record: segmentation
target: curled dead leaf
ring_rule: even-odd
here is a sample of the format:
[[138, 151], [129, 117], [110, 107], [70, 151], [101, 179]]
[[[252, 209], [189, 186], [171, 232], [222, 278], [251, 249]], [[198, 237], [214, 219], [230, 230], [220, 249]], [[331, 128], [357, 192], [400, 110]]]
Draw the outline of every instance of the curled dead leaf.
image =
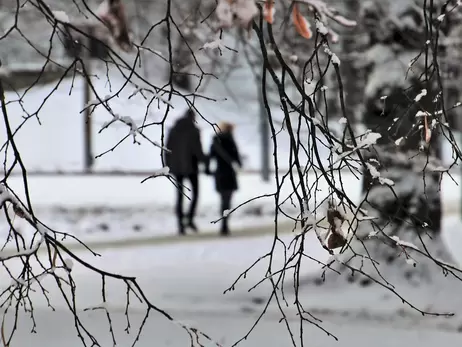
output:
[[58, 253], [56, 248], [55, 247], [54, 252], [52, 260], [52, 267], [55, 268], [56, 266], [56, 262]]
[[13, 210], [17, 216], [24, 219], [25, 217], [26, 219], [26, 215], [23, 209], [18, 206], [17, 204], [13, 204]]
[[345, 238], [341, 235], [340, 234], [335, 232], [331, 232], [327, 240], [327, 248], [331, 250], [343, 247], [346, 243], [347, 242]]
[[3, 319], [1, 327], [1, 339], [4, 347], [8, 347], [5, 334], [5, 327], [4, 329], [5, 320]]
[[425, 138], [426, 143], [429, 144], [431, 139], [431, 131], [430, 129], [426, 129]]
[[297, 2], [293, 6], [292, 14], [294, 25], [298, 33], [303, 37], [307, 39], [311, 39], [313, 35], [311, 29], [310, 30], [310, 25], [306, 18], [300, 13]]
[[273, 0], [267, 0], [264, 5], [263, 12], [264, 18], [269, 24], [273, 24], [275, 11], [274, 2]]
[[428, 145], [430, 143], [432, 132], [431, 134], [431, 129], [429, 128], [427, 119], [427, 115], [424, 116], [424, 122], [425, 136], [425, 141]]

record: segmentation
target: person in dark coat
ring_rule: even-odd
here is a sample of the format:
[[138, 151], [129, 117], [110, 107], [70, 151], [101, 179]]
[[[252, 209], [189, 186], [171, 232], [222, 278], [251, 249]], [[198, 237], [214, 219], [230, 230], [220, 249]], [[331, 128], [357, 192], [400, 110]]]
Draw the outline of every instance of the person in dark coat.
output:
[[[166, 151], [164, 155], [165, 163], [170, 168], [170, 173], [174, 176], [178, 183], [176, 210], [178, 220], [179, 234], [185, 235], [185, 226], [191, 228], [197, 232], [197, 228], [194, 221], [199, 192], [199, 183], [198, 179], [199, 169], [199, 163], [205, 161], [205, 156], [203, 152], [202, 147], [199, 129], [195, 126], [195, 115], [193, 110], [189, 109], [184, 116], [177, 121], [172, 128], [167, 138], [166, 146], [171, 152]], [[192, 194], [190, 207], [187, 216], [187, 221], [184, 220], [183, 205], [184, 194], [183, 183], [187, 178], [191, 185]]]
[[230, 209], [233, 192], [238, 189], [238, 185], [235, 165], [242, 167], [240, 156], [237, 146], [232, 133], [233, 127], [231, 124], [224, 122], [219, 126], [220, 132], [213, 138], [206, 166], [206, 173], [211, 174], [210, 169], [210, 162], [215, 159], [216, 163], [216, 169], [213, 174], [215, 181], [215, 185], [216, 191], [220, 194], [222, 219], [221, 232], [222, 235], [229, 235], [228, 218], [224, 213], [225, 211]]

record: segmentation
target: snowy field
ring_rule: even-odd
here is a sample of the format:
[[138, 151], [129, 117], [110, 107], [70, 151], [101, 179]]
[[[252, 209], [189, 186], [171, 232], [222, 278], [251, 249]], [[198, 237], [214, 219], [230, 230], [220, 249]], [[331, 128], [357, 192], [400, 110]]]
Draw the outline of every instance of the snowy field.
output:
[[[53, 229], [71, 234], [86, 242], [122, 241], [131, 239], [172, 235], [176, 234], [176, 220], [173, 214], [177, 188], [165, 177], [158, 177], [142, 183], [143, 176], [70, 176], [56, 177], [30, 176], [29, 181], [30, 196], [33, 202], [35, 215]], [[233, 207], [237, 209], [230, 214], [230, 226], [234, 229], [245, 229], [254, 227], [271, 226], [274, 222], [274, 194], [277, 189], [274, 181], [264, 183], [257, 174], [240, 174], [239, 179], [240, 188], [233, 198]], [[219, 213], [219, 198], [214, 189], [213, 179], [205, 175], [200, 175], [200, 192], [197, 215], [197, 224], [202, 232], [216, 232], [219, 227], [215, 222], [222, 217]], [[456, 183], [448, 177], [443, 178], [441, 186], [444, 212], [447, 215], [459, 214], [460, 210], [460, 176], [455, 176]], [[289, 181], [282, 186], [280, 199], [282, 211], [296, 219], [299, 209], [286, 197], [294, 191]], [[356, 202], [360, 201], [360, 181], [352, 175], [342, 174], [343, 188], [349, 197]], [[25, 201], [22, 177], [14, 176], [8, 181], [11, 188]], [[317, 199], [318, 204], [330, 193], [326, 181], [319, 180]], [[16, 218], [14, 222], [15, 227], [27, 234], [28, 226], [24, 220]], [[8, 232], [7, 222], [3, 214], [0, 218], [0, 235]], [[279, 221], [286, 224], [291, 221], [280, 212]], [[185, 198], [185, 207], [190, 202]], [[337, 186], [341, 186], [337, 178]]]
[[[81, 80], [64, 79], [59, 85], [53, 84], [29, 89], [26, 94], [9, 92], [6, 94], [8, 114], [12, 128], [18, 130], [15, 139], [25, 164], [30, 172], [42, 171], [71, 172], [83, 170], [83, 139], [84, 119], [82, 111], [84, 107], [83, 98], [83, 84]], [[225, 120], [236, 124], [235, 137], [244, 160], [244, 170], [259, 170], [261, 166], [261, 146], [259, 109], [256, 86], [249, 69], [242, 68], [236, 70], [228, 79], [229, 85], [239, 85], [232, 91], [233, 97], [229, 96], [229, 86], [218, 80], [212, 79], [203, 95], [208, 98], [197, 98], [194, 103], [200, 114], [197, 118], [197, 124], [201, 131], [204, 150], [208, 151], [215, 129], [211, 126]], [[140, 136], [136, 136], [140, 144], [134, 144], [131, 136], [118, 144], [129, 132], [129, 127], [121, 122], [115, 122], [105, 129], [103, 127], [113, 116], [100, 104], [92, 112], [93, 155], [98, 156], [94, 164], [94, 171], [130, 171], [151, 172], [161, 169], [160, 149]], [[108, 96], [114, 96], [108, 103], [114, 113], [122, 117], [130, 117], [136, 125], [153, 124], [143, 130], [143, 134], [151, 140], [160, 143], [162, 136], [186, 109], [187, 105], [183, 98], [173, 97], [171, 103], [173, 107], [164, 121], [166, 105], [158, 99], [150, 102], [153, 95], [148, 92], [138, 93], [134, 85], [128, 85], [119, 92], [124, 82], [117, 74], [108, 79], [104, 72], [93, 78], [94, 87], [100, 99], [104, 99]], [[287, 131], [281, 131], [283, 114], [278, 103], [273, 103], [271, 107], [277, 142], [277, 154], [279, 169], [286, 170], [289, 164], [288, 157], [290, 147]], [[318, 133], [318, 148], [320, 156], [324, 162], [331, 151], [322, 144], [326, 140]], [[444, 161], [447, 165], [451, 160], [451, 147], [445, 142]], [[6, 139], [3, 121], [0, 127], [0, 141], [3, 145]], [[301, 125], [301, 138], [309, 138], [306, 126]], [[306, 162], [306, 156], [301, 152], [298, 157], [302, 165]], [[162, 79], [152, 76], [153, 83], [163, 84]], [[332, 130], [344, 126], [335, 122], [330, 125]], [[297, 118], [295, 114], [292, 122], [295, 129], [299, 126]], [[270, 155], [273, 155], [273, 144], [270, 138]], [[11, 147], [7, 155], [11, 162], [12, 156]], [[95, 95], [92, 101], [98, 101]], [[4, 156], [4, 147], [0, 151]], [[272, 157], [270, 161], [273, 167]]]
[[[272, 236], [265, 236], [245, 239], [214, 240], [202, 243], [138, 247], [114, 250], [108, 249], [100, 251], [101, 257], [93, 257], [87, 252], [78, 251], [77, 255], [100, 269], [136, 277], [149, 300], [182, 322], [200, 329], [227, 347], [246, 334], [260, 314], [271, 290], [267, 282], [248, 292], [262, 277], [268, 263], [262, 260], [231, 292], [223, 293], [248, 266], [271, 248]], [[405, 297], [421, 308], [432, 303], [431, 310], [456, 312], [454, 319], [436, 319], [418, 315], [380, 287], [362, 291], [358, 288], [344, 289], [340, 292], [336, 288], [320, 289], [313, 287], [302, 287], [300, 297], [306, 309], [322, 320], [322, 326], [340, 339], [340, 343], [308, 324], [304, 325], [307, 343], [328, 347], [337, 345], [366, 347], [371, 345], [387, 347], [395, 344], [416, 347], [432, 347], [437, 343], [457, 346], [462, 336], [456, 331], [461, 324], [462, 304], [460, 297], [460, 286], [441, 291], [437, 283], [425, 289], [403, 288], [396, 283]], [[16, 342], [18, 346], [29, 346], [27, 338], [33, 337], [35, 344], [51, 346], [81, 346], [74, 330], [71, 318], [53, 280], [47, 276], [41, 283], [49, 292], [55, 312], [50, 309], [39, 291], [31, 293], [34, 303], [38, 334], [30, 335], [31, 322], [25, 316], [22, 320]], [[131, 300], [132, 306], [130, 313], [132, 329], [130, 336], [125, 333], [125, 288], [121, 281], [107, 280], [107, 304], [120, 346], [131, 345], [145, 313], [144, 306], [136, 300]], [[140, 347], [151, 346], [153, 342], [163, 346], [187, 346], [188, 336], [181, 329], [158, 314], [152, 312], [140, 341]], [[266, 317], [242, 346], [266, 345], [271, 346], [290, 346], [289, 335], [284, 325], [278, 322], [281, 315], [274, 305], [270, 305]], [[72, 271], [77, 288], [77, 308], [82, 309], [101, 305], [101, 278], [79, 264], [75, 264]], [[104, 311], [81, 312], [83, 320], [94, 334], [102, 339], [103, 346], [110, 345], [111, 340]], [[445, 218], [445, 241], [451, 250], [457, 250], [462, 244], [460, 218]], [[328, 257], [313, 235], [309, 235], [306, 244], [306, 253], [321, 261]], [[298, 334], [298, 321], [291, 307], [284, 309], [292, 329]], [[273, 267], [277, 269], [283, 260], [282, 246], [274, 251]], [[319, 268], [314, 261], [305, 265], [304, 271], [307, 275]], [[3, 268], [0, 272], [0, 283], [10, 283]], [[284, 235], [283, 241], [288, 242], [292, 236]], [[287, 289], [287, 298], [291, 302], [291, 292]], [[16, 266], [10, 268], [14, 273]]]
[[[376, 325], [360, 323], [342, 323], [325, 321], [326, 329], [336, 334], [339, 341], [329, 338], [326, 334], [307, 324], [304, 328], [305, 336], [304, 342], [306, 346], [327, 347], [341, 346], [348, 347], [368, 347], [372, 345], [378, 347], [406, 346], [411, 347], [432, 347], [440, 345], [456, 346], [460, 344], [461, 334], [440, 331], [393, 328]], [[67, 312], [59, 311], [53, 313], [48, 310], [37, 310], [36, 315], [38, 322], [38, 333], [31, 336], [29, 332], [30, 327], [21, 327], [14, 342], [16, 346], [27, 347], [31, 344], [52, 347], [78, 347], [82, 346], [73, 329], [73, 320]], [[198, 312], [187, 313], [181, 312], [175, 312], [178, 318], [204, 328], [205, 332], [224, 346], [230, 346], [245, 335], [257, 318], [255, 314], [211, 314]], [[159, 346], [180, 347], [190, 346], [189, 335], [179, 327], [152, 313], [144, 332], [136, 346], [143, 347]], [[244, 347], [267, 346], [291, 346], [290, 337], [284, 325], [278, 322], [277, 317], [263, 319], [248, 338], [238, 345]], [[112, 346], [112, 341], [108, 329], [107, 318], [101, 313], [96, 314], [87, 314], [83, 321], [90, 326], [103, 346]], [[111, 314], [119, 346], [131, 346], [135, 338], [137, 332], [133, 329], [130, 335], [125, 333], [126, 319], [121, 312]], [[144, 313], [137, 312], [132, 315], [132, 324], [137, 327], [144, 317]], [[210, 343], [204, 346], [214, 346]], [[298, 322], [293, 321], [294, 325]]]
[[[271, 290], [267, 281], [249, 292], [250, 288], [262, 279], [269, 262], [263, 260], [230, 292], [223, 294], [246, 268], [271, 249], [273, 237], [269, 235], [227, 238], [212, 238], [195, 242], [178, 242], [173, 239], [168, 243], [137, 245], [113, 248], [98, 247], [97, 251], [102, 257], [94, 257], [80, 249], [75, 252], [82, 259], [103, 270], [136, 277], [150, 300], [182, 322], [201, 329], [226, 346], [244, 336], [258, 317]], [[305, 324], [306, 343], [328, 347], [342, 344], [349, 347], [405, 345], [413, 347], [433, 347], [436, 342], [455, 345], [461, 340], [462, 314], [461, 283], [444, 287], [446, 279], [442, 277], [440, 282], [418, 290], [395, 281], [400, 293], [418, 307], [438, 312], [455, 312], [456, 316], [450, 319], [423, 317], [381, 287], [362, 292], [356, 287], [342, 289], [340, 294], [337, 288], [320, 288], [302, 285], [300, 295], [306, 309], [322, 321], [322, 326], [340, 339], [340, 343], [312, 326]], [[29, 181], [36, 214], [50, 227], [71, 233], [88, 242], [139, 239], [147, 235], [153, 238], [175, 233], [172, 213], [175, 189], [165, 177], [154, 179], [141, 184], [142, 176], [78, 176], [48, 177], [32, 176]], [[48, 276], [42, 282], [49, 292], [55, 312], [51, 311], [40, 292], [31, 293], [36, 311], [38, 334], [31, 335], [40, 343], [50, 346], [81, 346], [73, 328], [71, 318], [53, 280]], [[126, 322], [124, 314], [125, 287], [121, 281], [107, 280], [107, 303], [120, 345], [131, 345], [145, 312], [142, 304], [133, 299], [130, 314], [132, 321], [131, 335], [124, 332]], [[456, 184], [446, 177], [442, 183], [445, 218], [443, 225], [444, 241], [458, 263], [462, 265], [462, 223], [459, 216], [459, 176]], [[154, 341], [161, 346], [187, 346], [188, 336], [179, 327], [153, 312], [138, 346], [147, 347]], [[270, 305], [266, 317], [242, 346], [268, 345], [273, 346], [290, 345], [289, 335], [284, 325], [279, 322], [281, 315], [274, 305]], [[77, 306], [80, 310], [101, 305], [101, 278], [76, 262], [72, 271], [77, 287]], [[265, 198], [251, 203], [231, 219], [233, 227], [243, 233], [251, 226], [272, 225], [273, 199]], [[199, 226], [203, 233], [215, 233], [217, 228], [210, 222], [219, 217], [216, 210], [216, 195], [210, 178], [202, 175]], [[262, 183], [257, 175], [242, 175], [235, 205], [257, 196], [274, 192], [274, 183]], [[104, 345], [110, 345], [111, 341], [105, 314], [99, 311], [80, 312], [84, 320]], [[319, 261], [326, 261], [328, 256], [312, 233], [305, 242], [305, 252]], [[28, 346], [30, 323], [24, 316], [16, 342], [20, 346]], [[350, 197], [357, 201], [359, 197], [359, 183], [346, 174], [344, 184]], [[297, 334], [298, 322], [293, 307], [285, 308], [291, 327]], [[283, 263], [284, 251], [281, 245], [274, 252], [273, 265], [276, 270]], [[320, 269], [316, 262], [306, 262], [303, 269], [306, 276]], [[21, 194], [22, 180], [16, 176], [8, 182]], [[3, 268], [0, 272], [0, 283], [10, 283], [9, 276]], [[287, 246], [293, 237], [289, 232], [280, 236]], [[326, 187], [320, 183], [319, 197], [326, 193]], [[60, 329], [49, 330], [53, 324], [60, 324]], [[21, 227], [21, 220], [17, 219], [14, 226]], [[288, 301], [292, 302], [292, 293], [288, 290]], [[142, 229], [134, 230], [135, 224], [142, 225]], [[9, 269], [16, 272], [18, 263]], [[288, 185], [283, 195], [291, 191]], [[101, 230], [102, 223], [109, 229]]]
[[[84, 120], [82, 111], [84, 107], [83, 98], [83, 83], [79, 80], [64, 79], [58, 87], [53, 84], [29, 90], [19, 103], [19, 95], [11, 92], [7, 93], [9, 119], [13, 129], [19, 129], [15, 137], [25, 163], [30, 171], [57, 171], [62, 172], [83, 170], [83, 138]], [[218, 124], [222, 119], [236, 124], [235, 137], [244, 160], [244, 169], [249, 170], [260, 169], [260, 163], [259, 106], [257, 102], [256, 86], [253, 82], [241, 83], [249, 77], [249, 71], [245, 70], [240, 76], [239, 71], [229, 78], [241, 81], [236, 97], [239, 102], [227, 97], [227, 93], [220, 81], [212, 81], [204, 95], [212, 100], [197, 98], [194, 104], [200, 113], [197, 119], [197, 124], [201, 131], [204, 150], [208, 151], [214, 131], [212, 124]], [[130, 136], [114, 150], [97, 158], [93, 170], [127, 170], [148, 172], [161, 169], [160, 150], [140, 136], [136, 136], [140, 144], [135, 144]], [[167, 105], [157, 99], [150, 103], [152, 96], [149, 92], [136, 93], [137, 89], [129, 84], [115, 97], [108, 102], [113, 111], [121, 117], [129, 117], [140, 127], [145, 119], [146, 124], [162, 122]], [[99, 105], [92, 114], [93, 142], [93, 156], [98, 156], [112, 148], [129, 133], [129, 127], [121, 122], [114, 122], [109, 128], [101, 130], [104, 124], [113, 118], [103, 106]], [[282, 125], [282, 112], [278, 106], [274, 106], [273, 111], [274, 124], [277, 132], [278, 154], [281, 169], [287, 168], [288, 137], [286, 131], [279, 132]], [[118, 75], [109, 80], [103, 75], [93, 79], [94, 87], [101, 99], [116, 93], [123, 83]], [[171, 102], [173, 106], [163, 124], [165, 132], [188, 107], [183, 98], [173, 97]], [[162, 135], [162, 125], [156, 124], [146, 128], [142, 133], [151, 140], [160, 143]], [[3, 144], [5, 134], [3, 122], [0, 128], [0, 139]], [[329, 153], [324, 146], [320, 146], [320, 152], [323, 159]], [[32, 116], [22, 125], [24, 118], [37, 113], [37, 116]], [[270, 156], [273, 153], [271, 140]]]

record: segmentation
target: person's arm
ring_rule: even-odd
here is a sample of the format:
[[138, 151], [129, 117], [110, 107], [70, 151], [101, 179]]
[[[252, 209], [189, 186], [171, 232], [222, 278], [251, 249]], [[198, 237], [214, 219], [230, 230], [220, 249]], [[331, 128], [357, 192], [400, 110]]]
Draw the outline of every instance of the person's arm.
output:
[[[174, 132], [175, 128], [172, 128], [169, 134], [168, 134], [165, 147], [171, 151], [173, 146], [172, 146], [174, 139]], [[167, 167], [170, 167], [171, 161], [172, 153], [168, 151], [163, 151], [163, 155], [165, 164]]]
[[202, 144], [199, 130], [195, 127], [193, 134], [193, 142], [192, 140], [193, 146], [193, 153], [196, 157], [199, 162], [205, 162], [206, 158], [202, 148]]
[[209, 153], [206, 157], [205, 166], [205, 171], [208, 175], [209, 174], [211, 173], [210, 168], [210, 162], [216, 157], [215, 144], [215, 138], [213, 138], [212, 141], [212, 143], [210, 147]]
[[197, 164], [203, 163], [204, 167], [204, 171], [207, 175], [207, 156], [204, 154], [201, 139], [200, 133], [199, 129], [194, 126], [193, 130], [190, 136], [192, 136], [191, 141], [191, 153], [195, 158], [197, 160]]
[[232, 157], [236, 162], [239, 166], [240, 167], [242, 167], [242, 164], [240, 155], [239, 151], [237, 147], [237, 145], [234, 139], [234, 137], [231, 137], [232, 151]]

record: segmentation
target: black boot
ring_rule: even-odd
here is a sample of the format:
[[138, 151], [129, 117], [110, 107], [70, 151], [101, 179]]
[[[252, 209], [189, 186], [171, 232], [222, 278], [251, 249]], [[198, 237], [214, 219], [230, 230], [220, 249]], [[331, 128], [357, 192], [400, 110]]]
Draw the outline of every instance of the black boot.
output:
[[195, 232], [197, 233], [198, 231], [197, 227], [193, 221], [189, 221], [188, 226], [190, 228]]
[[226, 218], [224, 218], [222, 222], [221, 231], [220, 229], [220, 234], [223, 236], [228, 236], [230, 233], [228, 226], [228, 222]]
[[180, 235], [185, 235], [185, 230], [184, 225], [182, 221], [179, 221], [178, 227], [178, 231]]
[[188, 216], [187, 225], [186, 223], [187, 227], [188, 227], [192, 229], [193, 231], [197, 233], [198, 231], [198, 229], [196, 225], [193, 220], [193, 216], [189, 215], [191, 216]]

